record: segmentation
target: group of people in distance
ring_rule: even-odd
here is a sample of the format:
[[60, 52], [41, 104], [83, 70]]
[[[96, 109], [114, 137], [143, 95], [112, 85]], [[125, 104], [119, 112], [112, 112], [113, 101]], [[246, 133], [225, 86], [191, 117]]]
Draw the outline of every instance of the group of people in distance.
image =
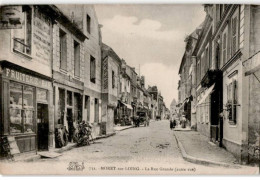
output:
[[[175, 128], [177, 125], [177, 115], [175, 114], [174, 113], [170, 119], [170, 128], [171, 130]], [[180, 120], [178, 124], [180, 124], [182, 128], [186, 128], [186, 119], [185, 115], [182, 115], [182, 117], [180, 117]]]

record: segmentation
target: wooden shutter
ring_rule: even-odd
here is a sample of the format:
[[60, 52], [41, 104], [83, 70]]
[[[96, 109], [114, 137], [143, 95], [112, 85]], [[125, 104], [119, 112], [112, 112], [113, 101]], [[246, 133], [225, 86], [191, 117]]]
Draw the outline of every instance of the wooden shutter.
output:
[[223, 46], [222, 44], [223, 50], [222, 49], [223, 57], [222, 55], [223, 62], [223, 66], [226, 62], [227, 56], [227, 40], [226, 33], [224, 33], [223, 36]]
[[237, 16], [235, 16], [232, 20], [232, 55], [234, 55], [234, 54], [237, 50], [238, 37], [236, 36], [238, 36], [237, 32], [238, 34], [237, 26], [238, 22], [237, 24]]
[[233, 80], [232, 85], [232, 121], [236, 122], [236, 114], [237, 100], [237, 85], [236, 80]]

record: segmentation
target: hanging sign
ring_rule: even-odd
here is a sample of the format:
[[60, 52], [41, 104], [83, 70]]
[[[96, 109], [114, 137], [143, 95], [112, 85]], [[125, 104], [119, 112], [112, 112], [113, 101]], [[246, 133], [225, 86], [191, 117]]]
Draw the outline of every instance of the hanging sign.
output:
[[22, 29], [22, 25], [23, 17], [24, 17], [22, 11], [22, 6], [1, 6], [0, 9], [0, 29]]

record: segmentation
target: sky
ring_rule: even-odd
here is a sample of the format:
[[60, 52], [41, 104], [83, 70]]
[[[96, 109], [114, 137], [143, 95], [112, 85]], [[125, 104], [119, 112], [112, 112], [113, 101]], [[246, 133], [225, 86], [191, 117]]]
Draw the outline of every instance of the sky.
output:
[[177, 91], [179, 77], [178, 72], [181, 61], [185, 48], [185, 44], [184, 40], [186, 36], [190, 34], [202, 23], [205, 18], [205, 13], [202, 5], [197, 4], [195, 5], [160, 5], [156, 4], [150, 5], [146, 4], [124, 5], [109, 4], [105, 5], [97, 4], [95, 8], [99, 23], [103, 25], [102, 30], [102, 41], [109, 46], [122, 58], [131, 66], [136, 68], [136, 72], [141, 74], [145, 76], [146, 86], [149, 85], [151, 86], [156, 85], [164, 98], [165, 105], [169, 108], [174, 97], [178, 101], [178, 89]]

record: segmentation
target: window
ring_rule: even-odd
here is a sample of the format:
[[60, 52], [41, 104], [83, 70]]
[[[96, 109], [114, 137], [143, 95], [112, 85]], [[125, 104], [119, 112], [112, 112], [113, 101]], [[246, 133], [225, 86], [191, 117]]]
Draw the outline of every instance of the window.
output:
[[205, 72], [209, 69], [210, 65], [210, 62], [209, 64], [210, 60], [209, 61], [210, 58], [209, 53], [209, 49], [207, 46], [206, 50], [205, 61]]
[[113, 70], [112, 73], [112, 88], [115, 88], [115, 74]]
[[197, 85], [199, 85], [200, 81], [200, 59], [197, 63]]
[[72, 106], [72, 92], [71, 91], [67, 91], [67, 104], [68, 106]]
[[24, 86], [17, 83], [11, 82], [10, 83], [10, 103], [9, 107], [10, 123], [10, 132], [11, 134], [24, 133], [31, 133], [35, 132], [34, 112], [35, 106], [34, 104], [35, 90], [33, 87], [29, 86]]
[[80, 44], [76, 41], [74, 41], [74, 75], [78, 77], [80, 77]]
[[223, 32], [222, 39], [222, 58], [221, 65], [224, 65], [227, 61], [227, 33], [226, 30], [224, 34]]
[[90, 81], [93, 83], [97, 82], [96, 81], [96, 65], [95, 58], [92, 56], [90, 56]]
[[96, 97], [95, 100], [95, 117], [94, 122], [98, 123], [99, 121], [99, 101]]
[[20, 29], [15, 29], [13, 30], [14, 34], [14, 39], [13, 37], [14, 43], [13, 47], [14, 51], [29, 55], [31, 55], [31, 50], [32, 32], [32, 10], [30, 7], [26, 6], [27, 7], [23, 7], [23, 11], [22, 24], [22, 28]]
[[238, 11], [236, 11], [236, 12], [233, 16], [231, 20], [231, 55], [234, 55], [238, 49], [238, 23], [239, 25], [238, 20]]
[[67, 46], [66, 33], [60, 29], [59, 32], [60, 48], [60, 68], [63, 70], [67, 70]]
[[227, 85], [227, 102], [226, 106], [228, 114], [228, 118], [230, 122], [235, 123], [236, 123], [236, 117], [237, 117], [236, 115], [237, 111], [236, 106], [237, 108], [237, 82], [236, 80], [232, 80], [232, 82]]
[[88, 14], [86, 19], [87, 23], [87, 31], [90, 35], [91, 31], [91, 19], [89, 15]]

